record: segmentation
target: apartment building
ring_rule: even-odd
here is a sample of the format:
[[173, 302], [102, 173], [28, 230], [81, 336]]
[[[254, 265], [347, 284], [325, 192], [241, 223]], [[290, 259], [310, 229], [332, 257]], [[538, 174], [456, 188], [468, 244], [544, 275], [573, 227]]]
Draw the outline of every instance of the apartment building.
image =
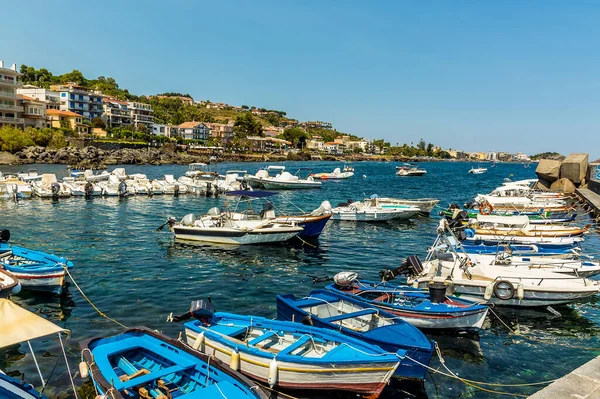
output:
[[60, 94], [57, 92], [48, 89], [42, 88], [32, 85], [23, 85], [22, 87], [17, 89], [17, 94], [31, 98], [37, 100], [45, 102], [46, 105], [46, 109], [60, 109]]
[[234, 140], [234, 135], [233, 124], [209, 123], [204, 123], [210, 130], [210, 137], [213, 138], [219, 139], [222, 145], [226, 145]]
[[137, 129], [141, 126], [143, 126], [147, 129], [148, 133], [152, 133], [152, 127], [154, 123], [154, 113], [151, 105], [143, 103], [133, 102], [128, 102], [128, 106], [132, 111], [132, 122], [133, 126]]
[[317, 135], [313, 135], [310, 140], [309, 139], [306, 143], [306, 147], [313, 150], [322, 151], [324, 150], [324, 141], [322, 137]]
[[178, 135], [187, 140], [207, 140], [210, 134], [210, 128], [201, 122], [184, 122], [178, 126]]
[[132, 110], [129, 106], [129, 103], [125, 101], [120, 101], [109, 97], [105, 97], [102, 99], [103, 113], [102, 118], [108, 128], [132, 127]]
[[160, 124], [154, 123], [152, 127], [152, 134], [156, 136], [176, 137], [178, 134], [178, 126], [176, 125], [172, 125]]
[[5, 68], [4, 61], [0, 61], [0, 126], [10, 126], [20, 128], [24, 128], [23, 108], [18, 102], [18, 98], [16, 92], [17, 88], [21, 86], [21, 83], [16, 80], [21, 74], [17, 72], [16, 64], [12, 64], [11, 68]]
[[19, 95], [19, 102], [23, 108], [23, 112], [24, 124], [25, 127], [42, 128], [47, 127], [46, 118], [46, 103], [47, 102], [26, 96]]
[[77, 113], [70, 111], [66, 111], [50, 109], [46, 111], [46, 116], [49, 126], [55, 128], [59, 128], [63, 127], [63, 123], [65, 125], [74, 131], [81, 134], [90, 132], [90, 126], [84, 123], [84, 117]]
[[50, 89], [59, 93], [60, 103], [59, 109], [63, 111], [68, 111], [76, 113], [90, 120], [97, 117], [102, 117], [103, 110], [102, 105], [102, 96], [74, 83], [70, 82], [65, 84], [50, 86]]

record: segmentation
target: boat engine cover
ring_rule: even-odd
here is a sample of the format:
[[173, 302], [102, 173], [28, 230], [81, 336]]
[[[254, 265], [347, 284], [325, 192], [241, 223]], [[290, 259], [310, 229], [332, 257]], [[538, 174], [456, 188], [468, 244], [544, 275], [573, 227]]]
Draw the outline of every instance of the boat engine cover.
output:
[[333, 278], [335, 284], [341, 287], [349, 287], [358, 277], [358, 273], [354, 272], [341, 272], [336, 274]]

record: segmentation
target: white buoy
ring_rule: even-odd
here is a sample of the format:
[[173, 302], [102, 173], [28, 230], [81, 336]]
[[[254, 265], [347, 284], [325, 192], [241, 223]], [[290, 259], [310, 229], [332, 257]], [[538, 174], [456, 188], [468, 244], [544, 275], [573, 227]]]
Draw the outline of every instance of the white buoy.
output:
[[522, 300], [524, 297], [524, 287], [522, 283], [519, 283], [517, 287], [517, 296], [519, 300]]
[[83, 361], [79, 363], [79, 373], [81, 377], [82, 378], [87, 378], [89, 374], [89, 369], [87, 363], [84, 361]]
[[239, 351], [236, 349], [232, 352], [230, 364], [230, 368], [236, 371], [240, 370], [239, 369], [240, 357]]
[[204, 332], [200, 332], [197, 336], [193, 344], [193, 349], [202, 351], [201, 347], [203, 346], [205, 335], [204, 337]]
[[272, 388], [276, 385], [277, 381], [278, 371], [278, 367], [277, 363], [276, 358], [273, 358], [270, 364], [269, 370], [268, 381], [269, 386]]
[[363, 175], [362, 178], [365, 179], [368, 177], [365, 175]]
[[493, 292], [493, 284], [491, 283], [487, 285], [485, 289], [484, 298], [486, 300], [490, 300], [492, 296]]

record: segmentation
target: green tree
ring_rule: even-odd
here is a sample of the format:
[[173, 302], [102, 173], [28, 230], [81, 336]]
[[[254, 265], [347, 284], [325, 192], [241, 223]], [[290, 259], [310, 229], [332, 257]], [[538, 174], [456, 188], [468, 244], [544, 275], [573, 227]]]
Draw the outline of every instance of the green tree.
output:
[[18, 129], [6, 126], [0, 128], [0, 147], [3, 151], [7, 151], [13, 153], [17, 152], [24, 148], [28, 146], [32, 146], [35, 144], [29, 135]]
[[299, 128], [295, 127], [295, 128], [286, 129], [280, 137], [286, 140], [291, 142], [294, 147], [299, 148], [304, 148], [306, 141], [310, 136], [303, 130]]
[[245, 110], [248, 110], [250, 108], [246, 105], [242, 105], [241, 108]]
[[426, 141], [425, 143], [424, 139], [420, 139], [419, 143], [417, 145], [417, 149], [422, 150], [420, 151], [425, 151], [426, 149]]
[[433, 153], [433, 148], [435, 146], [431, 143], [430, 142], [427, 146], [427, 155], [432, 155]]
[[254, 118], [250, 112], [245, 112], [238, 115], [236, 118], [234, 125], [234, 131], [235, 137], [240, 139], [245, 138], [248, 136], [262, 136], [262, 125]]
[[92, 127], [94, 128], [98, 128], [105, 129], [106, 127], [106, 125], [103, 119], [99, 117], [96, 117], [92, 119]]
[[82, 86], [87, 86], [88, 82], [87, 80], [79, 70], [74, 69], [74, 70], [68, 73], [61, 75], [59, 79], [62, 84], [69, 82], [73, 82], [78, 84]]

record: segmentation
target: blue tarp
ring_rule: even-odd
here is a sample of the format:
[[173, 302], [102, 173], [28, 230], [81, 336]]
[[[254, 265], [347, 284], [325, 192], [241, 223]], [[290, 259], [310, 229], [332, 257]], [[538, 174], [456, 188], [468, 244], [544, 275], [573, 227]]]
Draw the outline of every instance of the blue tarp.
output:
[[237, 196], [244, 196], [256, 198], [261, 198], [268, 197], [278, 194], [275, 192], [271, 192], [255, 190], [256, 191], [242, 190], [238, 190], [236, 191], [232, 191], [226, 192], [226, 195]]

